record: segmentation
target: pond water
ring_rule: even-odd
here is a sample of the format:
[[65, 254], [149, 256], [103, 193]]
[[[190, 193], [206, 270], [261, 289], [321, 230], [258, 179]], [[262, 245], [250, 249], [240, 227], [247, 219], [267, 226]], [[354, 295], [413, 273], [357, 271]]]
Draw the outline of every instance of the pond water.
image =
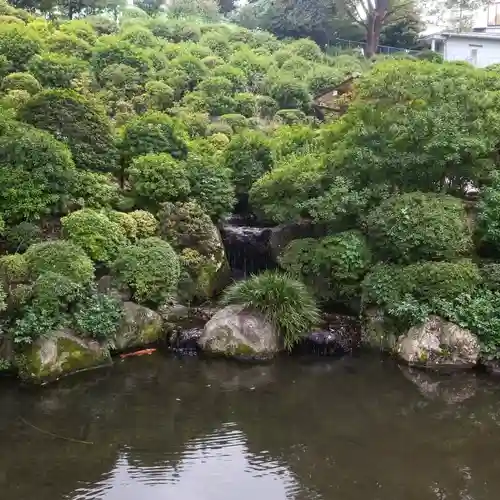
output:
[[265, 366], [242, 365], [230, 362], [192, 358], [177, 359], [157, 354], [117, 362], [116, 367], [82, 374], [43, 388], [25, 388], [0, 380], [0, 499], [9, 500], [105, 499], [110, 500], [277, 500], [286, 499], [309, 500], [492, 500], [500, 498], [500, 381], [471, 375], [437, 377], [399, 367], [390, 360], [364, 356], [339, 360], [287, 358]]

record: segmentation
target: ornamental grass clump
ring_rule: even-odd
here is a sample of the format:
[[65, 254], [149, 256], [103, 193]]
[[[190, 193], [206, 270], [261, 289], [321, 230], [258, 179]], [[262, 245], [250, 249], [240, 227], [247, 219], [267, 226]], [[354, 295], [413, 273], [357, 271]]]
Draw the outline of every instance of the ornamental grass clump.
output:
[[319, 310], [313, 297], [304, 284], [288, 275], [271, 271], [267, 271], [259, 275], [255, 275], [248, 279], [234, 284], [225, 291], [222, 301], [225, 305], [238, 304], [257, 311], [261, 313], [272, 323], [282, 336], [285, 347], [288, 351], [319, 322], [320, 316]]

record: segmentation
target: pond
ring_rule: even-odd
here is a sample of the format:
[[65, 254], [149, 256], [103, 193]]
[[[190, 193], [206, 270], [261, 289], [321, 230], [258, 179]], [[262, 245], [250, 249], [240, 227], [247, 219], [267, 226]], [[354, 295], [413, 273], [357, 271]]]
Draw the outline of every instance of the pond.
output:
[[500, 382], [474, 375], [432, 376], [397, 366], [390, 360], [367, 356], [315, 360], [287, 358], [262, 366], [193, 358], [178, 359], [160, 354], [118, 361], [114, 368], [84, 373], [43, 388], [27, 388], [2, 380], [0, 384], [0, 489], [2, 500], [57, 500], [61, 499], [152, 500], [180, 499], [185, 500], [324, 500], [497, 500], [500, 496]]

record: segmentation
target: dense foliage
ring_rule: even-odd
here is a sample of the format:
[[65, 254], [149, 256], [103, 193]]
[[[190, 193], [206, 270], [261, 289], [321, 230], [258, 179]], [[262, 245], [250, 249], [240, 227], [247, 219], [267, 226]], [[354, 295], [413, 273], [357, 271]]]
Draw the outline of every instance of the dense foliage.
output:
[[[499, 183], [500, 83], [498, 68], [478, 69], [469, 64], [448, 63], [432, 54], [364, 59], [355, 51], [332, 52], [322, 49], [334, 36], [363, 40], [363, 29], [341, 18], [335, 1], [259, 0], [233, 9], [234, 1], [174, 0], [167, 3], [141, 1], [133, 7], [116, 3], [11, 3], [29, 8], [29, 13], [0, 1], [0, 185], [0, 309], [0, 335], [10, 335], [19, 342], [28, 342], [67, 324], [81, 335], [103, 340], [112, 336], [121, 315], [121, 305], [95, 291], [94, 263], [99, 277], [111, 274], [121, 292], [139, 302], [155, 306], [175, 295], [180, 302], [212, 299], [228, 264], [217, 225], [234, 211], [263, 223], [282, 224], [281, 256], [274, 261], [292, 277], [267, 273], [235, 286], [227, 296], [251, 304], [269, 316], [283, 334], [288, 347], [315, 322], [317, 309], [304, 286], [310, 286], [318, 303], [380, 308], [404, 329], [433, 312], [470, 327], [479, 337], [489, 358], [500, 353], [497, 294], [500, 289], [500, 187]], [[381, 38], [400, 47], [414, 44], [419, 21], [412, 6], [403, 16], [385, 20]], [[339, 93], [320, 96], [342, 84]]]
[[281, 335], [285, 348], [289, 350], [319, 322], [319, 312], [314, 299], [304, 284], [286, 275], [268, 271], [244, 281], [235, 283], [225, 291], [223, 298], [224, 304], [239, 304], [262, 313], [277, 329]]

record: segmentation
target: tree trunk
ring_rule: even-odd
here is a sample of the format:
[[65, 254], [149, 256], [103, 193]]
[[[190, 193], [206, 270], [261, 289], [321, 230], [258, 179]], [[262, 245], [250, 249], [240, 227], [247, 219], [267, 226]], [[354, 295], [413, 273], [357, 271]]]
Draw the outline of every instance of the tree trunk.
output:
[[367, 20], [367, 33], [366, 42], [365, 57], [370, 58], [376, 54], [380, 38], [382, 27], [383, 14], [375, 10], [369, 13]]

